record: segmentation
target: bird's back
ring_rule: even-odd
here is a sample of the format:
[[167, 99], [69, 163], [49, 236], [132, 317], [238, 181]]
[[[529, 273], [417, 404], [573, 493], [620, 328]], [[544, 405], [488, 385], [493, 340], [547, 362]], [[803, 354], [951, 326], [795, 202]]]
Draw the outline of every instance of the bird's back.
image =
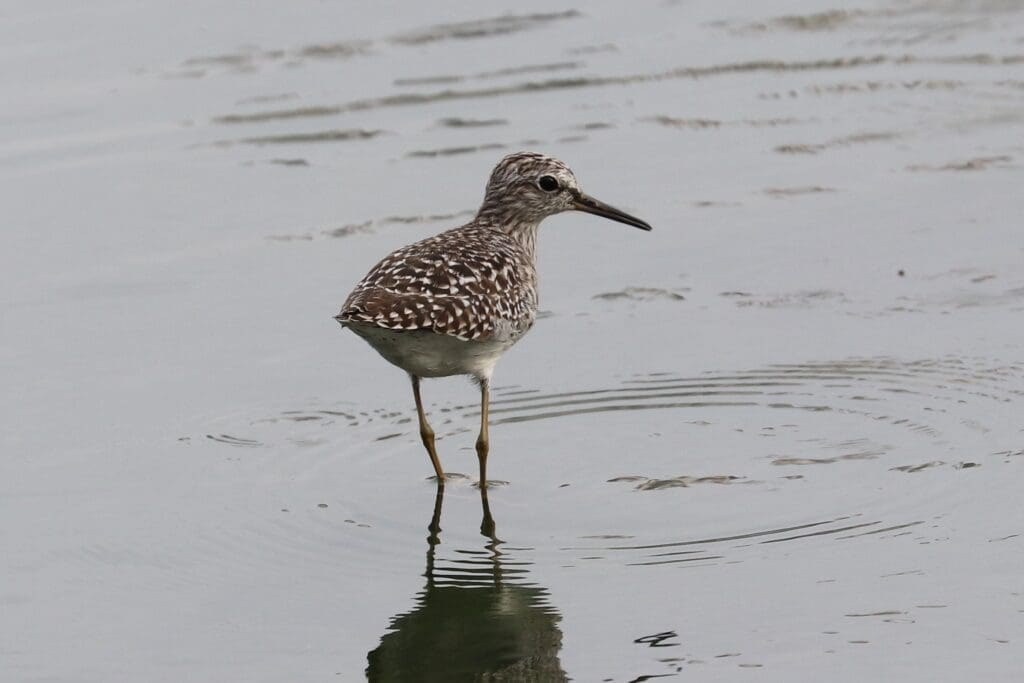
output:
[[532, 325], [537, 309], [536, 272], [532, 257], [516, 239], [493, 227], [471, 223], [396, 250], [379, 262], [355, 287], [336, 318], [344, 325], [370, 325], [394, 331], [425, 331], [454, 337], [466, 341], [511, 341], [518, 338]]

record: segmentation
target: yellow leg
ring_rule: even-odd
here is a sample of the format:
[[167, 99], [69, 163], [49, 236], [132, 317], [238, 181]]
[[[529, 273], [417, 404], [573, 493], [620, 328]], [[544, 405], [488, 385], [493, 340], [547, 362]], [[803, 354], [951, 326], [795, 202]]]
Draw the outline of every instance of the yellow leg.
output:
[[420, 378], [416, 376], [411, 376], [413, 390], [418, 414], [419, 426], [421, 438], [430, 458], [439, 482], [443, 485], [444, 476], [435, 447], [435, 435], [426, 418], [424, 411], [420, 393]]
[[481, 380], [480, 384], [481, 392], [481, 426], [479, 435], [476, 444], [476, 449], [479, 461], [480, 477], [480, 486], [482, 489], [487, 487], [486, 468], [486, 462], [489, 450], [489, 435], [488, 431], [489, 415], [489, 384], [488, 380]]

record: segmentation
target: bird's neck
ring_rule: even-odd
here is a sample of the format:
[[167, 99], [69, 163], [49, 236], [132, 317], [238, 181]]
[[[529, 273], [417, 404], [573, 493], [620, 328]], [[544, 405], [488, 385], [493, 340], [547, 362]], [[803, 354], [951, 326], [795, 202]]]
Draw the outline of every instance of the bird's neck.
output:
[[524, 223], [501, 226], [502, 231], [509, 235], [519, 243], [531, 262], [535, 262], [536, 256], [536, 244], [539, 222], [533, 222], [531, 223]]
[[536, 218], [501, 211], [485, 202], [478, 214], [475, 222], [503, 232], [517, 241], [531, 261], [535, 261], [536, 243], [538, 227], [542, 218]]

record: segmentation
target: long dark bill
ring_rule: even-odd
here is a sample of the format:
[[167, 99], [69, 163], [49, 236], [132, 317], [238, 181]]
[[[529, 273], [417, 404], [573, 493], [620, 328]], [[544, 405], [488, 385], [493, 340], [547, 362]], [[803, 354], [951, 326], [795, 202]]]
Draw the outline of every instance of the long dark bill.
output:
[[629, 214], [609, 205], [599, 201], [581, 192], [574, 197], [573, 206], [577, 210], [589, 213], [649, 231], [653, 228], [646, 222]]

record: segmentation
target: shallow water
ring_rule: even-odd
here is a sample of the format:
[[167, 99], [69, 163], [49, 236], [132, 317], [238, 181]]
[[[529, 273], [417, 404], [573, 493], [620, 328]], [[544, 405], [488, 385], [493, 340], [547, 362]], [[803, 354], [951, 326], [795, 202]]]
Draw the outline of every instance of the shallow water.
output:
[[[0, 116], [0, 193], [5, 208], [0, 346], [4, 377], [0, 506], [0, 680], [458, 680], [502, 672], [506, 680], [634, 681], [695, 674], [706, 680], [1016, 679], [1022, 673], [1024, 396], [1024, 238], [1020, 229], [1024, 114], [1024, 6], [1016, 2], [890, 2], [845, 9], [804, 0], [758, 4], [709, 2], [516, 6], [505, 11], [456, 6], [221, 5], [95, 2], [86, 7], [19, 3], [0, 22], [4, 111]], [[496, 370], [488, 498], [475, 487], [476, 390], [455, 378], [423, 385], [450, 482], [439, 500], [416, 429], [407, 379], [331, 319], [351, 286], [388, 250], [469, 219], [495, 160], [519, 148], [549, 152], [571, 164], [585, 190], [651, 222], [650, 235], [585, 215], [550, 218], [539, 241], [543, 317]]]

